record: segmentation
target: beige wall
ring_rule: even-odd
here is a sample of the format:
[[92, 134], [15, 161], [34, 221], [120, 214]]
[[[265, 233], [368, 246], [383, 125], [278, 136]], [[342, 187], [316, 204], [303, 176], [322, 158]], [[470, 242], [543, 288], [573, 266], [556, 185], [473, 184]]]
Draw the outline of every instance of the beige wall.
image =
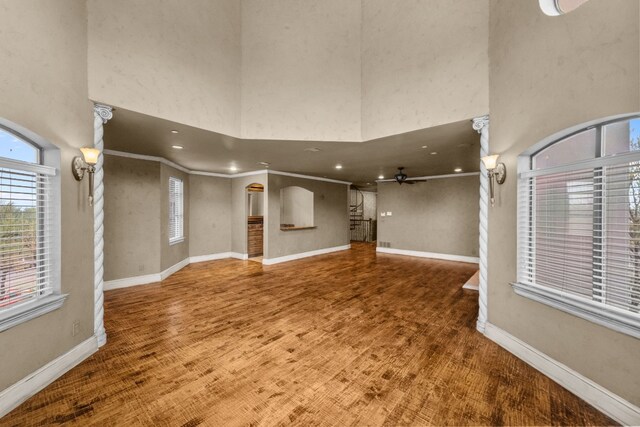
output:
[[[254, 183], [264, 185], [266, 197], [268, 189], [267, 174], [262, 174], [244, 177], [240, 177], [232, 179], [231, 212], [232, 216], [231, 223], [231, 251], [236, 253], [243, 254], [247, 254], [247, 225], [248, 203], [248, 197], [246, 187]], [[265, 231], [264, 233], [263, 246], [265, 255], [267, 250], [269, 237]], [[264, 223], [267, 223], [269, 216], [269, 210], [264, 211]], [[263, 201], [267, 203], [268, 197]]]
[[160, 205], [161, 201], [160, 186], [160, 163], [114, 156], [105, 155], [104, 172], [104, 230], [104, 277], [106, 281], [156, 273], [160, 272]]
[[541, 14], [536, 1], [491, 0], [490, 16], [490, 77], [491, 151], [500, 154], [509, 172], [505, 184], [498, 187], [497, 205], [489, 210], [488, 321], [635, 404], [640, 406], [640, 372], [638, 363], [640, 340], [611, 330], [544, 305], [516, 295], [509, 284], [516, 279], [516, 158], [522, 151], [547, 136], [570, 126], [619, 113], [640, 111], [639, 2], [635, 0], [593, 0], [568, 15], [552, 18]]
[[[268, 245], [265, 249], [265, 258], [274, 258], [326, 248], [341, 246], [349, 244], [348, 185], [270, 174], [268, 178], [268, 195], [267, 199], [268, 209], [268, 218], [264, 220], [267, 225]], [[284, 231], [280, 230], [280, 189], [290, 186], [298, 186], [314, 192], [314, 229]]]
[[207, 255], [231, 251], [231, 179], [196, 175], [189, 175], [189, 256]]
[[146, 114], [234, 136], [240, 136], [240, 31], [241, 25], [240, 0], [191, 0], [187, 1], [123, 0], [100, 1], [88, 0], [89, 16], [89, 92], [91, 99]]
[[479, 241], [479, 218], [478, 214], [479, 198], [479, 176], [465, 176], [424, 181], [411, 185], [399, 185], [394, 182], [378, 183], [378, 212], [393, 212], [391, 217], [378, 215], [378, 242], [389, 242], [391, 248], [473, 257], [478, 257]]
[[449, 123], [488, 113], [488, 0], [467, 0], [445, 1], [421, 0], [367, 0], [362, 2], [363, 7], [362, 38], [363, 42], [362, 65], [362, 138], [366, 140]]
[[[160, 211], [160, 252], [161, 256], [160, 263], [162, 272], [189, 257], [190, 213], [190, 190], [189, 175], [181, 171], [161, 163], [160, 168], [160, 192], [161, 198]], [[184, 225], [183, 223], [184, 240], [170, 245], [168, 232], [169, 226], [169, 177], [174, 177], [182, 180], [184, 196], [183, 203]]]
[[[79, 147], [93, 145], [93, 117], [92, 106], [87, 96], [86, 49], [86, 12], [83, 1], [63, 0], [53, 2], [46, 0], [19, 1], [1, 0], [0, 5], [0, 55], [2, 62], [0, 69], [0, 117], [25, 127], [57, 146], [61, 150], [62, 222], [62, 292], [69, 295], [62, 308], [0, 333], [0, 391], [23, 378], [93, 335], [93, 210], [87, 205], [87, 181], [78, 184], [72, 176], [70, 164], [73, 157], [80, 154]], [[73, 321], [80, 321], [80, 334], [72, 336]]]
[[92, 99], [119, 107], [233, 136], [259, 139], [361, 141], [467, 119], [488, 112], [488, 0], [237, 0], [194, 0], [186, 7], [180, 1], [126, 0], [101, 1], [89, 0], [89, 92]]
[[361, 13], [360, 0], [242, 0], [242, 136], [246, 138], [353, 141], [361, 139], [360, 122], [360, 23]]

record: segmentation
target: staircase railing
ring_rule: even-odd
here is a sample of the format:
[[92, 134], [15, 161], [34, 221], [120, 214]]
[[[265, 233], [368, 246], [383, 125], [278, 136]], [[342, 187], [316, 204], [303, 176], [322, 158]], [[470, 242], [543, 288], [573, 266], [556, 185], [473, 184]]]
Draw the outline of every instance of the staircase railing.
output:
[[351, 219], [350, 239], [353, 241], [368, 242], [373, 242], [377, 240], [377, 221], [372, 219]]

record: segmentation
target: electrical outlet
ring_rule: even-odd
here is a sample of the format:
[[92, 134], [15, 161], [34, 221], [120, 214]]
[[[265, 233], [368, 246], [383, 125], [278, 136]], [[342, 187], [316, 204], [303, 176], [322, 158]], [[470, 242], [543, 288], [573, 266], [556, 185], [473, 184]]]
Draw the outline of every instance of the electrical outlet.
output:
[[72, 336], [75, 336], [79, 334], [80, 332], [80, 322], [78, 321], [74, 321], [72, 327]]

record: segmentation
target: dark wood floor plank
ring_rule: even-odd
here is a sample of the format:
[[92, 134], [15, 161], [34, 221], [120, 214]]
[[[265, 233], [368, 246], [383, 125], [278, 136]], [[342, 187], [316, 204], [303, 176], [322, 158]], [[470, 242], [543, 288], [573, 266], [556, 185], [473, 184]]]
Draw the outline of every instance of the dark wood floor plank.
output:
[[105, 294], [105, 319], [109, 342], [100, 351], [2, 419], [1, 425], [155, 425], [159, 426], [234, 425], [388, 425], [606, 425], [614, 422], [475, 331], [477, 293], [459, 288], [477, 269], [477, 265], [377, 254], [373, 246], [355, 243], [352, 250], [273, 266], [239, 260], [221, 260], [190, 265], [161, 283], [111, 291]]

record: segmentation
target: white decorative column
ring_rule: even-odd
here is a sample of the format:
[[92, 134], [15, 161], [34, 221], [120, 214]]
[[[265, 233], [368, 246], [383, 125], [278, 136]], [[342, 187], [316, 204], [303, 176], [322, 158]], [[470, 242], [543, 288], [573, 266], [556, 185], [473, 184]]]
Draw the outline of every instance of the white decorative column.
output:
[[[489, 196], [489, 182], [486, 168], [481, 160], [480, 165], [480, 197], [479, 254], [479, 312], [476, 327], [478, 331], [484, 333], [487, 320], [487, 267], [488, 261], [487, 257], [488, 239], [488, 218]], [[489, 115], [472, 119], [474, 129], [480, 134], [480, 158], [489, 154]]]
[[103, 289], [104, 241], [104, 230], [103, 226], [104, 214], [104, 189], [103, 180], [104, 174], [103, 169], [104, 157], [102, 153], [104, 146], [103, 136], [104, 132], [103, 126], [113, 117], [112, 107], [100, 104], [94, 104], [94, 147], [100, 150], [101, 154], [95, 167], [94, 182], [94, 317], [94, 333], [97, 338], [99, 346], [103, 346], [106, 342], [106, 332], [104, 326], [104, 293]]

